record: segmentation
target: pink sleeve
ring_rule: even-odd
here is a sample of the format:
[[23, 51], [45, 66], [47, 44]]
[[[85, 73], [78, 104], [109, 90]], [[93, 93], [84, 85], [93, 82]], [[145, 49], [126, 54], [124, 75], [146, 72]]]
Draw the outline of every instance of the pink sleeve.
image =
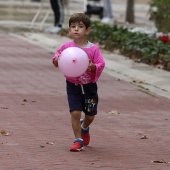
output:
[[96, 83], [99, 78], [105, 66], [105, 62], [102, 55], [100, 50], [98, 49], [100, 48], [96, 48], [93, 58], [93, 62], [96, 66], [95, 78], [94, 82], [95, 81]]
[[56, 54], [52, 57], [52, 61], [56, 60], [54, 59], [57, 58], [58, 58], [59, 54], [61, 54], [62, 51], [71, 46], [75, 46], [74, 45], [73, 41], [68, 41], [70, 42], [67, 42], [61, 46], [59, 48], [55, 53]]
[[53, 63], [56, 57], [57, 59], [59, 55], [63, 50], [62, 49], [62, 45], [55, 53], [53, 57], [52, 56], [52, 61]]

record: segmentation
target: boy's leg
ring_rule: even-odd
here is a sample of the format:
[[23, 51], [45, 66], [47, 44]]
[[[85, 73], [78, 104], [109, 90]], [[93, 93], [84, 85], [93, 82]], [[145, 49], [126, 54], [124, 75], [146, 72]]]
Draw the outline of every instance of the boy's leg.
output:
[[84, 145], [87, 145], [85, 146], [89, 145], [90, 140], [89, 127], [90, 125], [93, 121], [95, 116], [93, 116], [85, 115], [85, 116], [84, 120], [79, 121], [81, 122], [81, 128], [82, 128], [81, 132], [82, 138], [84, 142]]
[[83, 120], [83, 125], [82, 125], [84, 129], [88, 128], [89, 126], [93, 121], [95, 116], [93, 116], [85, 115], [84, 122]]
[[81, 128], [80, 121], [81, 115], [81, 111], [75, 110], [76, 111], [72, 111], [71, 114], [71, 118], [72, 126], [75, 137], [75, 139], [73, 145], [71, 145], [70, 150], [71, 151], [81, 151], [83, 149], [84, 143], [84, 142], [81, 136]]
[[71, 112], [71, 120], [73, 131], [76, 139], [77, 138], [81, 138], [81, 127], [80, 123], [81, 115], [81, 111], [75, 110]]

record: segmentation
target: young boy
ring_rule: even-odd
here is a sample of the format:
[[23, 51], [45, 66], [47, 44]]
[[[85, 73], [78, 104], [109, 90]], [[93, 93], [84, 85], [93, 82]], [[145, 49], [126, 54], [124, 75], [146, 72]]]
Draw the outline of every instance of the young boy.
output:
[[[53, 63], [57, 68], [58, 64], [58, 57], [60, 57], [60, 53], [67, 48], [72, 47], [78, 47], [85, 51], [89, 58], [89, 65], [85, 73], [78, 77], [69, 77], [65, 76], [66, 78], [67, 94], [68, 101], [71, 117], [72, 126], [75, 137], [74, 143], [70, 146], [70, 151], [81, 151], [84, 145], [88, 145], [90, 141], [89, 126], [93, 121], [95, 116], [97, 113], [98, 98], [97, 85], [96, 83], [102, 72], [104, 68], [105, 64], [104, 60], [98, 46], [92, 43], [87, 40], [87, 36], [91, 30], [90, 25], [90, 21], [89, 17], [82, 13], [76, 13], [71, 16], [69, 23], [69, 27], [68, 31], [73, 40], [66, 43], [61, 46], [56, 52], [53, 58]], [[81, 114], [82, 110], [85, 114], [84, 119], [81, 119]]]

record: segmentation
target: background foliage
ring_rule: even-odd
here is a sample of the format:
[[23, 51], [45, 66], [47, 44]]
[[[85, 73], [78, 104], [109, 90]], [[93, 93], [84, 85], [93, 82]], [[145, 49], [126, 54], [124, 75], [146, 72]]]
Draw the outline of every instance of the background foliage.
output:
[[151, 17], [149, 18], [155, 22], [155, 24], [159, 31], [166, 33], [170, 32], [170, 0], [151, 0], [150, 4], [150, 8], [149, 13]]
[[100, 44], [103, 48], [112, 52], [115, 50], [119, 49], [120, 53], [138, 62], [143, 62], [152, 65], [161, 67], [161, 68], [166, 70], [170, 70], [170, 42], [165, 43], [157, 38], [156, 35], [149, 35], [137, 32], [132, 32], [130, 31], [126, 28], [115, 25], [111, 27], [107, 25], [103, 25], [98, 22], [93, 22], [92, 25], [92, 31], [88, 38], [89, 38], [90, 41]]
[[[164, 69], [170, 71], [170, 43], [169, 41], [165, 43], [165, 42], [156, 37], [156, 35], [150, 35], [142, 33], [136, 32], [132, 32], [127, 28], [121, 27], [117, 25], [115, 25], [112, 27], [108, 25], [102, 24], [96, 21], [91, 23], [92, 31], [88, 36], [88, 40], [94, 43], [96, 43], [102, 48], [106, 50], [110, 51], [114, 53], [114, 51], [119, 51], [119, 53], [134, 60], [134, 61], [141, 62], [151, 65], [155, 66], [158, 68]], [[68, 31], [63, 29], [59, 34], [64, 35], [68, 36]]]

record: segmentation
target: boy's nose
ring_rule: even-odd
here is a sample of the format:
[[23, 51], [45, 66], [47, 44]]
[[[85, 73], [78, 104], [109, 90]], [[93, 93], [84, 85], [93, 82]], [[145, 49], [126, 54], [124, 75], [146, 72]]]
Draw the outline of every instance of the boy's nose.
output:
[[75, 30], [78, 30], [78, 26], [77, 27], [76, 25]]

